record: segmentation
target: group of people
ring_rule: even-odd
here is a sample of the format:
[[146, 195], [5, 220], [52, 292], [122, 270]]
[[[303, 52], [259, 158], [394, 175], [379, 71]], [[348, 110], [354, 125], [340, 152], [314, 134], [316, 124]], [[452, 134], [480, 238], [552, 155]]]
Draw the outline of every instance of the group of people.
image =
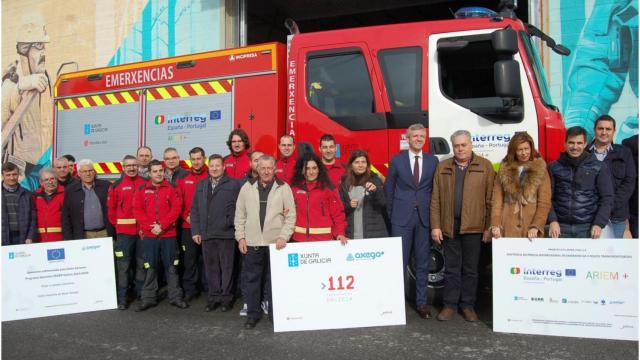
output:
[[474, 310], [481, 243], [500, 237], [599, 237], [604, 227], [611, 226], [618, 238], [630, 229], [637, 238], [637, 134], [634, 150], [612, 143], [616, 120], [604, 115], [595, 124], [596, 139], [588, 145], [585, 130], [578, 127], [567, 129], [564, 153], [547, 168], [528, 133], [515, 133], [497, 175], [490, 161], [473, 152], [471, 133], [462, 129], [451, 134], [454, 157], [439, 162], [435, 156], [424, 151], [426, 128], [418, 123], [407, 128], [408, 149], [391, 158], [386, 178], [372, 170], [367, 151], [355, 149], [344, 164], [336, 156], [336, 142], [332, 135], [321, 136], [318, 156], [310, 144], [302, 142], [297, 149], [292, 136], [284, 135], [279, 139], [277, 159], [251, 147], [247, 133], [235, 128], [228, 136], [229, 156], [207, 155], [200, 146], [189, 151], [190, 170], [182, 169], [176, 148], [164, 149], [163, 162], [153, 159], [152, 150], [144, 146], [122, 160], [123, 176], [113, 183], [96, 178], [93, 162], [85, 158], [77, 162], [77, 178], [67, 157], [56, 158], [53, 168], [40, 171], [40, 187], [33, 195], [18, 184], [18, 166], [8, 162], [2, 165], [2, 245], [106, 237], [114, 237], [118, 309], [128, 309], [130, 292], [134, 289], [139, 299], [134, 310], [144, 311], [158, 304], [159, 275], [166, 279], [169, 303], [182, 309], [202, 291], [207, 293], [206, 311], [230, 311], [236, 296], [234, 289], [237, 284], [246, 306], [246, 329], [254, 328], [264, 312], [272, 315], [269, 244], [281, 250], [289, 242], [337, 240], [346, 245], [350, 239], [401, 236], [404, 270], [413, 256], [416, 276], [416, 310], [421, 318], [432, 318], [432, 310], [426, 301], [431, 242], [443, 245], [446, 265], [443, 304], [437, 318], [446, 322], [459, 310], [467, 321], [478, 320]]

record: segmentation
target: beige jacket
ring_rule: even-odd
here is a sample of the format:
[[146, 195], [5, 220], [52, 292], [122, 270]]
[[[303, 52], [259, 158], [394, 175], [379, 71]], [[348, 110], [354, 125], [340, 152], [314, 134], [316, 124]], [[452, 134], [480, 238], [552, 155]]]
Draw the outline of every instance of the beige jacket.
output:
[[[264, 222], [264, 231], [261, 231], [259, 214], [260, 210], [259, 195], [257, 187], [258, 183], [257, 178], [245, 183], [241, 189], [236, 203], [235, 220], [235, 237], [237, 241], [245, 239], [248, 246], [267, 246], [276, 242], [277, 238], [281, 237], [288, 241], [293, 233], [296, 219], [296, 207], [294, 201], [293, 194], [289, 185], [277, 178], [268, 195], [266, 216]], [[286, 216], [283, 213], [288, 209]]]

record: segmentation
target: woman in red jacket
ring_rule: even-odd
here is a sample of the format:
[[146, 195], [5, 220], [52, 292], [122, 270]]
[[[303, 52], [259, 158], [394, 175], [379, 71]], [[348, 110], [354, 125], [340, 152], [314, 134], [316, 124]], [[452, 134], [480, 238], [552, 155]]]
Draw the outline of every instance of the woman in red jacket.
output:
[[296, 224], [292, 240], [300, 242], [307, 241], [320, 241], [336, 239], [345, 245], [348, 239], [345, 235], [346, 225], [344, 210], [338, 191], [331, 183], [326, 169], [318, 157], [311, 151], [302, 153], [296, 163], [295, 171], [292, 181], [292, 188], [296, 205]]

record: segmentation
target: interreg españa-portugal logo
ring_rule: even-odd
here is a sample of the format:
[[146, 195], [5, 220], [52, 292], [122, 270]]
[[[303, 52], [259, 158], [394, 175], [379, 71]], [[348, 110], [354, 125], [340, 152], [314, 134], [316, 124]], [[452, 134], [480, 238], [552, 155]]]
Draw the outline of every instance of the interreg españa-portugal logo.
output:
[[298, 267], [299, 265], [299, 257], [298, 253], [291, 253], [293, 254], [288, 254], [288, 266], [291, 267]]

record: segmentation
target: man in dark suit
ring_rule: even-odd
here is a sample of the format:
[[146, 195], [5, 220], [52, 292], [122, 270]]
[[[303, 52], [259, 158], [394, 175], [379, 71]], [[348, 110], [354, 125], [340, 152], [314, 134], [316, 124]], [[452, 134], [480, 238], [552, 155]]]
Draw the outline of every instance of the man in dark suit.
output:
[[[631, 196], [629, 203], [630, 216], [629, 221], [629, 225], [633, 238], [638, 238], [638, 183], [636, 180], [634, 190]], [[634, 164], [635, 164], [636, 178], [638, 178], [638, 173], [640, 169], [638, 163], [638, 134], [637, 134], [622, 141], [622, 145], [627, 147], [631, 152]]]
[[78, 162], [78, 173], [81, 181], [68, 185], [65, 191], [65, 197], [62, 212], [63, 234], [65, 240], [107, 237], [113, 236], [113, 228], [108, 220], [107, 196], [110, 185], [108, 181], [96, 179], [96, 173], [91, 160], [83, 159]]
[[413, 124], [407, 130], [407, 137], [409, 145], [409, 151], [402, 151], [391, 160], [384, 189], [387, 200], [387, 208], [392, 226], [391, 230], [392, 236], [402, 236], [403, 258], [403, 268], [406, 272], [412, 249], [415, 262], [416, 284], [416, 309], [421, 318], [431, 319], [431, 309], [427, 302], [427, 290], [431, 243], [430, 242], [429, 231], [430, 214], [429, 209], [432, 192], [433, 177], [439, 160], [435, 156], [421, 151], [426, 141], [426, 128], [420, 124]]

